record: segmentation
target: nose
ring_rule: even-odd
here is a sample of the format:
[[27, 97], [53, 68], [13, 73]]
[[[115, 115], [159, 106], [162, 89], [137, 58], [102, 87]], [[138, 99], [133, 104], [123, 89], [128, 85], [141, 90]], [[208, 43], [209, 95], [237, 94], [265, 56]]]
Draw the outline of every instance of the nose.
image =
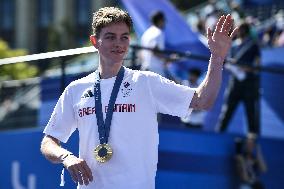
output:
[[113, 44], [117, 47], [121, 47], [126, 43], [121, 39], [116, 39], [115, 44]]
[[113, 48], [117, 50], [126, 51], [128, 48], [128, 44], [126, 44], [126, 42], [122, 40], [116, 40], [116, 41], [113, 47], [115, 47]]

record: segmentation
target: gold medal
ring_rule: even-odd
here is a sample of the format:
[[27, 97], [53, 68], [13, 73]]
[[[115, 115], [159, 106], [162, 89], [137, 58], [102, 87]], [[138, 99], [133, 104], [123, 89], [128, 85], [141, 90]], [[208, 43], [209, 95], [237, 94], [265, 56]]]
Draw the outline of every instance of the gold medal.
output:
[[105, 163], [107, 161], [111, 159], [113, 152], [109, 144], [103, 143], [105, 144], [100, 144], [96, 147], [94, 151], [94, 155], [96, 160], [101, 163]]

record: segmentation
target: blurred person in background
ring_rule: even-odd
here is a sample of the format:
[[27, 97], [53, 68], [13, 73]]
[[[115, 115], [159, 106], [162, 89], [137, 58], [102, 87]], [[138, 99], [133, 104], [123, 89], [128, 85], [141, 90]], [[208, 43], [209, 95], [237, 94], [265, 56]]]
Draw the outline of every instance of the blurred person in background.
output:
[[236, 148], [236, 155], [235, 157], [237, 174], [239, 178], [240, 182], [240, 184], [239, 188], [242, 189], [264, 189], [264, 186], [259, 178], [261, 174], [265, 173], [267, 170], [267, 166], [262, 153], [261, 147], [257, 142], [256, 135], [252, 134], [248, 134], [246, 138], [245, 139], [237, 138], [235, 142]]
[[[74, 182], [78, 184], [77, 188], [92, 189], [123, 189], [127, 188], [136, 189], [154, 189], [158, 158], [158, 130], [157, 113], [162, 113], [182, 117], [191, 113], [192, 109], [208, 109], [213, 105], [218, 93], [222, 79], [222, 73], [223, 63], [227, 53], [230, 48], [232, 39], [237, 32], [237, 28], [230, 30], [233, 26], [233, 20], [230, 15], [220, 17], [214, 32], [208, 29], [208, 45], [211, 52], [207, 73], [202, 83], [196, 89], [179, 85], [153, 72], [132, 70], [123, 66], [124, 59], [130, 45], [130, 33], [132, 26], [132, 20], [128, 13], [118, 8], [112, 7], [105, 7], [100, 9], [94, 14], [92, 23], [93, 33], [90, 37], [93, 46], [98, 50], [99, 58], [99, 69], [85, 77], [70, 83], [66, 88], [59, 99], [48, 123], [44, 131], [45, 135], [41, 144], [41, 152], [48, 160], [54, 163], [61, 163], [70, 174]], [[65, 143], [77, 128], [79, 132], [79, 157], [61, 146], [61, 142]]]
[[[164, 30], [166, 22], [165, 14], [161, 11], [155, 11], [151, 16], [151, 25], [143, 34], [141, 38], [141, 46], [143, 47], [152, 48], [158, 50], [164, 50], [165, 48], [165, 35]], [[146, 50], [141, 51], [142, 65], [141, 69], [144, 70], [151, 71], [159, 74], [162, 76], [166, 76], [165, 72], [167, 60], [163, 54], [154, 51]]]
[[276, 31], [275, 33], [275, 28], [272, 24], [272, 26], [270, 26], [267, 28], [265, 30], [262, 37], [261, 41], [261, 45], [264, 47], [273, 47], [275, 44], [275, 36], [277, 36]]
[[275, 26], [276, 30], [274, 38], [274, 46], [277, 47], [284, 47], [284, 10], [282, 9], [277, 12], [278, 13], [274, 16], [275, 22]]
[[226, 131], [232, 117], [239, 103], [243, 102], [245, 107], [247, 118], [248, 126], [248, 130], [250, 133], [259, 134], [260, 130], [259, 111], [259, 73], [255, 72], [251, 67], [254, 66], [258, 66], [260, 63], [260, 49], [257, 43], [250, 35], [250, 26], [246, 22], [240, 23], [238, 37], [235, 42], [231, 50], [230, 57], [234, 59], [234, 62], [231, 64], [225, 64], [225, 68], [227, 68], [231, 73], [231, 77], [227, 88], [225, 92], [225, 99], [222, 108], [218, 123], [217, 128], [220, 132]]
[[208, 27], [212, 29], [214, 28], [219, 16], [219, 10], [215, 9], [211, 12], [212, 13], [207, 14], [205, 20], [205, 28], [209, 28]]
[[[193, 110], [191, 114], [189, 116], [181, 118], [181, 120], [187, 128], [202, 128], [204, 123], [204, 119], [206, 114], [206, 111], [202, 110]], [[188, 79], [189, 80], [184, 80], [180, 83], [183, 85], [188, 86], [192, 88], [197, 88], [200, 84], [201, 70], [197, 68], [193, 68], [189, 70]]]
[[284, 28], [281, 33], [280, 31], [280, 33], [275, 40], [275, 46], [278, 47], [284, 47]]

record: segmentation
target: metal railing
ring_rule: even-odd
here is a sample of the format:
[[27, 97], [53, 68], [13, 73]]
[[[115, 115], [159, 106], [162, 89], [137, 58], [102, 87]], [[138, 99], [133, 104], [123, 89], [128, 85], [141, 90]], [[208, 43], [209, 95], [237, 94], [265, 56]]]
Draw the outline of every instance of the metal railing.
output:
[[[65, 64], [66, 60], [66, 56], [78, 55], [83, 54], [97, 52], [97, 51], [94, 47], [90, 46], [91, 47], [86, 47], [66, 50], [51, 52], [37, 54], [24, 56], [14, 57], [10, 58], [0, 59], [0, 66], [10, 64], [14, 64], [20, 62], [27, 62], [45, 59], [58, 58], [63, 59], [60, 61], [61, 67], [61, 78], [60, 76], [61, 84], [61, 90], [63, 91], [65, 87], [65, 78], [66, 80], [65, 71], [66, 67]], [[155, 53], [160, 53], [165, 54], [170, 57], [175, 57], [174, 61], [184, 60], [189, 59], [193, 59], [202, 61], [207, 64], [210, 57], [202, 55], [194, 54], [188, 51], [184, 52], [172, 50], [161, 50], [150, 48], [145, 47], [137, 45], [130, 45], [131, 50], [129, 55], [126, 59], [131, 61], [131, 67], [135, 69], [140, 67], [137, 63], [138, 51], [143, 50], [147, 50], [152, 51]], [[284, 75], [284, 68], [276, 68], [264, 66], [250, 66], [250, 70], [261, 72], [267, 72], [275, 74], [279, 74]], [[226, 65], [232, 63], [236, 60], [229, 58], [225, 60]], [[16, 119], [22, 119], [21, 123], [25, 120], [28, 121], [28, 118], [18, 116]], [[38, 91], [35, 93], [40, 93], [40, 89], [33, 87], [28, 89]], [[6, 119], [6, 123], [12, 125], [11, 121], [14, 119]], [[28, 96], [25, 100], [30, 99]], [[2, 108], [3, 112], [5, 110]], [[40, 61], [37, 63], [41, 63]]]

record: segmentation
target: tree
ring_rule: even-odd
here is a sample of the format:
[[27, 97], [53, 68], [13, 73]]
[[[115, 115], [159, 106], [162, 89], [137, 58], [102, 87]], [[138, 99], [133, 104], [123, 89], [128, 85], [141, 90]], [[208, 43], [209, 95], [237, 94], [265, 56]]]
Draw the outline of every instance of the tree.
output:
[[[21, 63], [2, 65], [0, 65], [0, 80], [4, 80], [23, 79], [33, 77], [35, 77], [37, 75], [38, 71], [37, 67], [24, 62], [19, 62]], [[20, 56], [26, 55], [26, 51], [22, 49], [16, 49], [14, 50], [10, 49], [10, 48], [6, 42], [0, 39], [0, 59], [5, 58]]]

